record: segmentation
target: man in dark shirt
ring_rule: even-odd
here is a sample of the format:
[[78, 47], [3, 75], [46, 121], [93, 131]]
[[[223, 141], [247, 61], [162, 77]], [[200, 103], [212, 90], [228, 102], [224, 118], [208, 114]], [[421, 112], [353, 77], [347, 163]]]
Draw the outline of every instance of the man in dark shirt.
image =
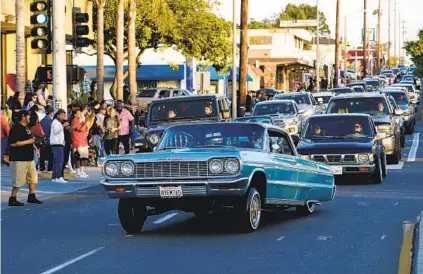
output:
[[11, 129], [9, 138], [10, 152], [10, 165], [12, 176], [12, 181], [13, 187], [9, 201], [9, 206], [23, 206], [24, 204], [18, 201], [16, 197], [18, 192], [21, 187], [28, 183], [29, 185], [29, 193], [27, 202], [30, 203], [41, 204], [42, 202], [35, 197], [35, 188], [38, 181], [38, 174], [35, 166], [34, 157], [34, 150], [37, 157], [40, 156], [34, 142], [35, 140], [27, 126], [29, 125], [31, 114], [27, 111], [21, 111], [17, 117], [19, 122], [15, 124]]
[[52, 149], [49, 143], [51, 126], [53, 119], [54, 109], [50, 106], [46, 108], [46, 115], [40, 122], [42, 128], [46, 136], [45, 141], [40, 153], [41, 153], [40, 164], [40, 171], [45, 171], [45, 161], [48, 161], [48, 172], [52, 172], [53, 164]]

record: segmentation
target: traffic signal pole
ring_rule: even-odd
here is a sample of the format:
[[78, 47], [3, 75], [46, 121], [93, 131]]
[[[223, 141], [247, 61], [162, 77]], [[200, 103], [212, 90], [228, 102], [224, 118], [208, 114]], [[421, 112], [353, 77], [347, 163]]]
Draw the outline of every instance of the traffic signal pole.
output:
[[53, 65], [53, 96], [54, 104], [56, 109], [63, 109], [67, 112], [67, 106], [66, 63], [66, 51], [65, 26], [64, 13], [65, 15], [65, 1], [61, 0], [52, 0], [53, 8], [53, 12], [52, 21], [53, 19], [52, 37], [53, 51], [52, 49]]

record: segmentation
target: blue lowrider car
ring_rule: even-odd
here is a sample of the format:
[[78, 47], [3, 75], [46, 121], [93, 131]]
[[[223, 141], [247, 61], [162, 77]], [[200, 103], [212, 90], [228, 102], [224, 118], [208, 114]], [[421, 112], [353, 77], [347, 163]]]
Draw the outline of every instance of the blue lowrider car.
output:
[[254, 231], [259, 227], [262, 209], [283, 209], [295, 207], [300, 214], [308, 215], [313, 212], [316, 204], [333, 199], [335, 192], [334, 176], [330, 168], [326, 165], [300, 158], [290, 136], [280, 128], [267, 124], [227, 122], [229, 123], [211, 123], [176, 125], [167, 129], [154, 152], [145, 154], [127, 155], [116, 155], [107, 157], [102, 165], [105, 178], [102, 183], [110, 198], [119, 198], [118, 212], [121, 224], [128, 233], [136, 233], [141, 231], [147, 216], [158, 214], [171, 210], [181, 210], [194, 213], [198, 216], [206, 216], [212, 211], [229, 211], [244, 231]]

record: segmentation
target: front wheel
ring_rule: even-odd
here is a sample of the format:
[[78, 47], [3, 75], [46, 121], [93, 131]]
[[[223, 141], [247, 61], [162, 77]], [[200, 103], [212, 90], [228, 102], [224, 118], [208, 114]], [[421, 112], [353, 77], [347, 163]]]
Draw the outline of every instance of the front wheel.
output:
[[136, 199], [119, 199], [118, 212], [120, 222], [125, 231], [130, 234], [134, 234], [139, 233], [142, 229], [147, 216], [146, 208]]
[[261, 217], [261, 196], [259, 192], [255, 188], [251, 188], [249, 191], [247, 196], [245, 200], [246, 202], [245, 207], [241, 209], [240, 223], [240, 227], [243, 232], [252, 232], [258, 229], [260, 223]]
[[385, 177], [386, 177], [388, 172], [387, 165], [387, 161], [386, 154], [383, 153], [382, 157], [383, 161], [382, 168], [382, 176]]
[[402, 148], [406, 147], [405, 146], [405, 134], [402, 134], [400, 139], [401, 147]]
[[376, 168], [374, 172], [371, 177], [372, 183], [378, 184], [382, 183], [383, 179], [382, 162], [380, 158], [379, 157], [376, 166]]

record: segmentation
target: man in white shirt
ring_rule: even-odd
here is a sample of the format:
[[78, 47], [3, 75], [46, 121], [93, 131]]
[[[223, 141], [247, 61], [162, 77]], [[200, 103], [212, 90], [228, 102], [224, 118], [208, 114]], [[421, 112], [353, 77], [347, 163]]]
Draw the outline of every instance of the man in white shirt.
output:
[[69, 182], [62, 177], [62, 170], [64, 159], [64, 148], [65, 144], [64, 127], [63, 123], [66, 121], [67, 117], [66, 113], [63, 109], [59, 109], [56, 113], [53, 121], [51, 125], [50, 140], [50, 145], [52, 149], [53, 155], [53, 160], [52, 183], [66, 183]]

